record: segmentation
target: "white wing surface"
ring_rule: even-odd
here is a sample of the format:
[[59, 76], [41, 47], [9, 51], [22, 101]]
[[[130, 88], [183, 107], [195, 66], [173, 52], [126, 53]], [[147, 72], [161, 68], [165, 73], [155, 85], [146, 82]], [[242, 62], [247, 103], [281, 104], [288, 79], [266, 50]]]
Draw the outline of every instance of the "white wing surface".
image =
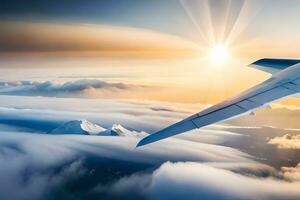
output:
[[220, 103], [202, 111], [191, 116], [179, 122], [159, 131], [148, 136], [142, 139], [137, 145], [137, 147], [145, 145], [166, 138], [194, 129], [199, 128], [218, 122], [222, 121], [242, 115], [250, 112], [255, 109], [263, 106], [271, 102], [282, 98], [288, 96], [292, 95], [299, 92], [300, 83], [300, 79], [295, 79], [280, 77], [272, 77], [266, 81], [248, 90], [233, 98], [226, 101]]

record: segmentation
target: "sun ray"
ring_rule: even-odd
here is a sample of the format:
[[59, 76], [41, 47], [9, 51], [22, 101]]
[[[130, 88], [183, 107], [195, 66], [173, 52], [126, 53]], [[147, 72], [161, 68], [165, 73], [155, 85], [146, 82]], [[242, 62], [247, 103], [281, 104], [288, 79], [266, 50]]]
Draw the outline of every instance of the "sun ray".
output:
[[239, 14], [236, 19], [236, 21], [227, 39], [226, 44], [229, 45], [230, 45], [245, 31], [252, 21], [263, 7], [268, 0], [259, 0], [261, 1], [253, 0], [249, 1], [243, 0], [244, 2]]
[[202, 5], [205, 7], [206, 13], [205, 11], [206, 16], [205, 17], [207, 20], [207, 30], [208, 34], [210, 37], [210, 44], [212, 44], [216, 43], [216, 41], [213, 25], [212, 19], [213, 15], [212, 15], [210, 7], [209, 0], [206, 0], [204, 4]]
[[250, 0], [252, 1], [243, 0], [180, 0], [181, 4], [189, 18], [197, 29], [198, 38], [200, 37], [201, 41], [203, 41], [201, 50], [200, 50], [202, 57], [205, 57], [212, 62], [209, 63], [214, 64], [228, 61], [229, 54], [231, 58], [235, 55], [241, 55], [246, 52], [248, 52], [247, 48], [252, 45], [256, 44], [256, 36], [250, 38], [245, 33], [245, 31], [249, 26], [268, 0]]
[[194, 25], [200, 35], [201, 39], [207, 44], [209, 44], [209, 39], [207, 37], [205, 33], [199, 24], [199, 23], [193, 14], [191, 10], [188, 5], [186, 0], [180, 0], [181, 4], [189, 18], [190, 18], [191, 21]]

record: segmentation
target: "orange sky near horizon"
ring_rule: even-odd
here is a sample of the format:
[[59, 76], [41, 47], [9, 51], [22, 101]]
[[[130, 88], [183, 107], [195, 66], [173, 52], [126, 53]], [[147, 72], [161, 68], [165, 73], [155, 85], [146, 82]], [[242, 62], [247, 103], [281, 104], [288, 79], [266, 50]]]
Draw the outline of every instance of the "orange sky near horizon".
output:
[[[118, 98], [131, 98], [188, 103], [213, 104], [233, 96], [246, 89], [267, 79], [271, 75], [246, 66], [258, 59], [267, 57], [282, 58], [300, 58], [298, 47], [300, 43], [299, 28], [295, 26], [296, 21], [290, 21], [283, 25], [291, 29], [282, 29], [273, 21], [268, 21], [268, 12], [260, 13], [261, 20], [256, 20], [255, 15], [263, 6], [254, 1], [245, 1], [243, 7], [239, 9], [227, 7], [223, 14], [216, 17], [211, 12], [211, 18], [204, 16], [198, 16], [198, 8], [205, 9], [203, 5], [199, 7], [189, 4], [183, 5], [198, 31], [186, 34], [195, 36], [203, 40], [164, 33], [159, 31], [133, 27], [95, 24], [32, 22], [2, 21], [0, 26], [4, 28], [0, 35], [0, 80], [57, 80], [95, 78], [113, 82], [123, 82], [148, 86], [148, 89], [121, 93], [114, 96]], [[300, 101], [296, 99], [284, 100], [284, 104], [300, 105]], [[237, 16], [230, 16], [231, 10], [238, 12]], [[278, 16], [274, 16], [275, 21], [281, 20]], [[300, 17], [294, 13], [294, 18]], [[208, 20], [212, 20], [210, 25]], [[287, 14], [283, 17], [288, 18]], [[220, 62], [211, 62], [220, 60]], [[93, 97], [97, 97], [96, 93]]]

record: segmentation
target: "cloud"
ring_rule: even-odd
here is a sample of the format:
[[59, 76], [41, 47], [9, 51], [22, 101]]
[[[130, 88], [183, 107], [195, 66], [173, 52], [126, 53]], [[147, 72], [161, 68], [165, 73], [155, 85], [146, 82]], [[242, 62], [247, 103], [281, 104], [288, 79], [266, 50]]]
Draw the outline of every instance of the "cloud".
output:
[[[180, 199], [184, 196], [189, 199], [202, 197], [206, 199], [293, 199], [297, 199], [300, 195], [298, 191], [299, 183], [293, 182], [284, 182], [277, 173], [285, 172], [284, 177], [288, 177], [288, 173], [291, 169], [286, 168], [278, 172], [271, 167], [263, 165], [251, 160], [250, 156], [234, 149], [218, 145], [202, 144], [204, 143], [173, 138], [139, 149], [133, 149], [138, 139], [133, 137], [105, 137], [74, 135], [51, 135], [14, 132], [2, 132], [0, 140], [0, 174], [3, 179], [0, 180], [0, 198], [25, 199], [29, 194], [31, 199], [39, 199], [46, 195], [54, 195], [61, 198], [69, 198], [73, 195], [84, 198], [97, 199], [104, 195], [109, 199], [127, 198], [134, 199]], [[176, 163], [165, 163], [157, 170], [157, 166], [167, 161], [171, 161]], [[70, 191], [66, 185], [70, 185], [75, 191]], [[12, 187], [18, 192], [10, 192]], [[194, 161], [184, 163], [177, 161]], [[79, 188], [74, 187], [78, 184]]]
[[101, 184], [97, 185], [94, 189], [93, 187], [90, 192], [94, 194], [96, 196], [100, 196], [100, 194], [110, 196], [111, 199], [117, 199], [121, 198], [134, 200], [135, 199], [139, 200], [140, 199], [149, 199], [149, 187], [151, 184], [152, 178], [152, 174], [142, 174], [137, 173], [129, 176], [123, 177], [116, 181], [108, 184]]
[[[105, 128], [110, 128], [115, 122], [124, 126], [124, 127], [134, 129], [140, 131], [145, 131], [151, 133], [191, 114], [200, 105], [176, 104], [138, 100], [89, 99], [63, 98], [46, 97], [14, 96], [0, 96], [1, 101], [0, 114], [0, 124], [5, 125], [34, 129], [40, 132], [47, 132], [66, 122], [77, 119], [86, 119]], [[162, 108], [169, 109], [163, 111], [155, 109], [156, 107], [160, 109]]]
[[176, 36], [153, 31], [149, 30], [117, 26], [82, 24], [62, 24], [18, 22], [1, 22], [0, 24], [1, 29], [0, 40], [1, 43], [0, 52], [5, 53], [35, 53], [55, 55], [67, 55], [88, 56], [92, 55], [117, 56], [127, 56], [156, 57], [185, 56], [197, 53], [197, 46], [193, 43]]
[[[157, 102], [130, 100], [112, 100], [36, 97], [1, 96], [0, 121], [1, 126], [0, 149], [0, 175], [6, 183], [0, 181], [0, 198], [11, 199], [23, 199], [28, 195], [32, 199], [39, 199], [46, 196], [69, 199], [74, 195], [78, 198], [87, 199], [97, 199], [106, 193], [108, 199], [113, 199], [119, 196], [138, 199], [148, 196], [148, 188], [151, 172], [164, 162], [169, 161], [175, 162], [182, 161], [188, 161], [214, 163], [234, 162], [255, 163], [249, 155], [232, 148], [211, 144], [205, 144], [205, 140], [194, 141], [187, 139], [171, 138], [144, 148], [134, 149], [139, 139], [134, 137], [87, 137], [80, 135], [55, 135], [43, 134], [49, 129], [56, 128], [61, 122], [76, 119], [92, 119], [91, 121], [110, 127], [114, 123], [120, 122], [126, 127], [130, 127], [139, 130], [155, 130], [189, 114], [194, 107], [187, 108], [180, 104], [164, 104]], [[214, 133], [217, 141], [231, 133]], [[136, 177], [134, 183], [131, 179], [126, 180], [128, 176]], [[133, 188], [136, 183], [140, 183], [138, 187]], [[11, 188], [19, 191], [13, 193]]]
[[175, 163], [167, 162], [150, 174], [136, 174], [122, 178], [109, 185], [99, 185], [93, 189], [93, 193], [102, 192], [105, 188], [105, 192], [116, 198], [131, 196], [135, 196], [141, 198], [154, 200], [167, 199], [199, 199], [199, 197], [208, 200], [225, 200], [232, 199], [243, 200], [260, 199], [264, 200], [271, 199], [298, 199], [300, 196], [299, 186], [300, 182], [289, 182], [270, 176], [263, 178], [260, 176], [254, 176], [250, 174], [244, 174], [244, 171], [255, 169], [256, 172], [261, 171], [275, 171], [274, 169], [256, 164], [230, 163], [220, 163], [214, 166], [207, 164], [192, 162], [179, 162]]
[[299, 181], [300, 183], [300, 162], [297, 166], [293, 167], [282, 167], [281, 170], [281, 174], [287, 179], [291, 181]]
[[[238, 160], [244, 162], [255, 163], [248, 158], [248, 155], [231, 148], [213, 145], [197, 143], [183, 140], [173, 139], [141, 149], [134, 149], [138, 139], [133, 137], [124, 137], [96, 136], [88, 137], [77, 135], [53, 135], [37, 134], [17, 132], [2, 132], [0, 140], [0, 199], [39, 199], [46, 195], [62, 195], [58, 191], [66, 190], [64, 195], [71, 196], [72, 192], [67, 190], [65, 184], [73, 185], [80, 184], [79, 189], [73, 189], [79, 194], [84, 194], [91, 190], [99, 184], [104, 185], [110, 184], [112, 180], [117, 180], [121, 177], [144, 170], [154, 169], [165, 161], [169, 160], [175, 162], [179, 160], [205, 162], [233, 162]], [[126, 190], [128, 194], [134, 194], [132, 190], [128, 190], [134, 185], [128, 185], [132, 180], [129, 182], [124, 181], [119, 183], [115, 189], [111, 185], [110, 190]], [[145, 183], [142, 185], [146, 185], [147, 179], [144, 179]], [[139, 179], [136, 182], [144, 181]], [[83, 183], [85, 179], [88, 183]]]
[[199, 199], [199, 197], [206, 199], [217, 199], [219, 200], [226, 199], [299, 199], [300, 195], [299, 186], [300, 188], [300, 183], [297, 182], [293, 183], [276, 180], [272, 178], [256, 178], [244, 176], [227, 170], [211, 167], [197, 163], [167, 163], [153, 173], [153, 177], [152, 184], [150, 189], [152, 194], [151, 195], [153, 199], [161, 199], [162, 197], [165, 199]]
[[[104, 127], [108, 128], [114, 123], [119, 123], [128, 128], [135, 130], [152, 132], [187, 116], [195, 110], [199, 109], [199, 105], [176, 104], [137, 100], [85, 99], [42, 97], [1, 96], [0, 118], [1, 133], [0, 142], [0, 199], [26, 199], [27, 195], [31, 199], [40, 199], [46, 196], [55, 199], [99, 199], [99, 197], [106, 199], [182, 199], [182, 197], [190, 199], [202, 197], [208, 199], [299, 199], [299, 182], [288, 177], [296, 177], [297, 168], [283, 168], [278, 171], [272, 167], [257, 162], [255, 157], [240, 151], [240, 144], [249, 140], [250, 131], [257, 131], [259, 136], [261, 129], [253, 127], [214, 126], [184, 134], [178, 137], [170, 138], [142, 148], [134, 149], [139, 138], [133, 137], [90, 136], [78, 135], [56, 135], [44, 134], [50, 129], [55, 128], [65, 121], [77, 119], [87, 119]], [[238, 146], [226, 147], [226, 143], [236, 141]]]
[[91, 93], [96, 93], [97, 95], [101, 94], [103, 95], [116, 92], [125, 91], [141, 88], [146, 88], [146, 86], [136, 85], [121, 83], [110, 83], [103, 81], [95, 79], [82, 79], [80, 80], [71, 81], [63, 83], [57, 83], [49, 81], [41, 82], [26, 81], [6, 82], [0, 82], [0, 94], [5, 95], [33, 96], [54, 96], [58, 97], [79, 96], [83, 96], [81, 97], [87, 96]]
[[265, 126], [276, 127], [284, 129], [289, 128], [300, 128], [299, 121], [298, 123], [298, 118], [300, 115], [300, 110], [296, 108], [298, 107], [292, 106], [279, 106], [277, 105], [272, 108], [269, 108], [259, 109], [255, 111], [255, 116], [249, 115], [245, 115], [230, 121], [230, 124], [239, 126], [239, 125], [243, 124], [243, 126]]
[[12, 142], [5, 141], [1, 140], [0, 151], [0, 158], [1, 162], [0, 167], [1, 172], [0, 189], [0, 199], [38, 199], [42, 198], [46, 191], [48, 187], [55, 187], [65, 182], [64, 178], [71, 178], [70, 176], [76, 177], [82, 173], [84, 169], [81, 165], [80, 159], [76, 161], [72, 162], [65, 161], [70, 165], [66, 165], [55, 173], [54, 169], [48, 169], [41, 167], [36, 169], [36, 165], [32, 162], [32, 159], [28, 153], [22, 152], [23, 148], [19, 146], [17, 141], [19, 141], [16, 136], [16, 141]]
[[300, 149], [300, 135], [296, 135], [287, 134], [283, 135], [285, 136], [277, 137], [270, 139], [268, 143], [271, 144], [277, 145], [278, 148], [285, 149]]

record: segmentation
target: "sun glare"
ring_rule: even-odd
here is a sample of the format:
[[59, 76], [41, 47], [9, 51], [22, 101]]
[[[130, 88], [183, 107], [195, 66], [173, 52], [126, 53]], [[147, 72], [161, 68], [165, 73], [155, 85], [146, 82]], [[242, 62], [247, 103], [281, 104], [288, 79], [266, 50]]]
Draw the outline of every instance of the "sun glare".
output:
[[209, 50], [209, 58], [211, 63], [214, 64], [224, 64], [228, 61], [229, 53], [228, 48], [226, 46], [222, 45], [214, 45], [216, 46], [212, 46]]

